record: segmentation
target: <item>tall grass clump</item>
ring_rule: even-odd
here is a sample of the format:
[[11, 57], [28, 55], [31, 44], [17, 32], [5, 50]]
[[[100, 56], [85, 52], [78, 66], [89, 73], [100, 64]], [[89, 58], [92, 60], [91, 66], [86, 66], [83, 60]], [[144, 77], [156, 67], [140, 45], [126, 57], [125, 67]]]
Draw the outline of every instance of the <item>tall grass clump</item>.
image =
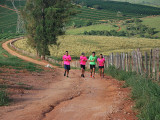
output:
[[132, 93], [132, 98], [135, 102], [135, 107], [139, 112], [140, 113], [136, 116], [140, 119], [138, 120], [160, 120], [160, 85], [159, 87], [158, 83], [154, 82], [151, 80], [135, 73], [131, 72], [127, 72], [120, 70], [118, 70], [114, 67], [110, 66], [109, 68], [105, 69], [105, 73], [112, 76], [113, 77], [119, 80], [121, 80], [125, 81], [125, 86], [127, 86], [131, 87]]
[[7, 105], [8, 104], [10, 100], [7, 94], [4, 90], [0, 90], [0, 106]]

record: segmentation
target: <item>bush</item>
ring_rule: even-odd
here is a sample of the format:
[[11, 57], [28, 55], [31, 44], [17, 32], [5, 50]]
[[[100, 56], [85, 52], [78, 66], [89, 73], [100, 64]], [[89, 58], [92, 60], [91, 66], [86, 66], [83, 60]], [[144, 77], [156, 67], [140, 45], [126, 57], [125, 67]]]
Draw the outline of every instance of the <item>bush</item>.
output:
[[144, 76], [137, 75], [136, 73], [121, 71], [123, 70], [118, 70], [114, 67], [111, 67], [111, 66], [107, 69], [105, 69], [105, 73], [106, 73], [119, 80], [124, 80], [125, 82], [125, 86], [130, 86], [132, 89], [132, 99], [136, 101], [136, 103], [135, 108], [139, 110], [138, 118], [141, 120], [159, 120], [160, 118], [160, 86], [156, 83], [148, 79], [143, 77]]
[[0, 106], [7, 105], [9, 102], [10, 101], [8, 96], [6, 92], [4, 90], [0, 90]]

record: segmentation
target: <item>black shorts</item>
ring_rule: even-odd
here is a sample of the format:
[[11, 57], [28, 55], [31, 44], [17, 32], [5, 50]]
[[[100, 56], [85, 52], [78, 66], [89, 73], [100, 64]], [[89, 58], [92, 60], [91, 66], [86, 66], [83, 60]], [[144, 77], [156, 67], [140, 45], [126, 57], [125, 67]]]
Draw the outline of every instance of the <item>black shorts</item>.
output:
[[66, 70], [70, 70], [70, 65], [64, 65], [64, 69]]
[[81, 65], [81, 69], [82, 67], [85, 71], [85, 65]]
[[96, 68], [95, 67], [95, 65], [90, 65], [90, 69]]
[[99, 68], [104, 68], [104, 66], [99, 66]]

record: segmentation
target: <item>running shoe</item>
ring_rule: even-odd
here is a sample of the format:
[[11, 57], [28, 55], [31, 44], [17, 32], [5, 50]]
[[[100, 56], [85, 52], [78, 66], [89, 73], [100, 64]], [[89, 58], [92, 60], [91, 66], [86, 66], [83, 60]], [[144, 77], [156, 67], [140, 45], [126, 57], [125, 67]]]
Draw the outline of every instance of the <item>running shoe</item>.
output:
[[66, 73], [64, 73], [64, 76], [66, 76]]
[[82, 77], [84, 78], [84, 76], [85, 78], [84, 73]]
[[83, 77], [83, 74], [81, 74], [81, 77]]
[[92, 78], [92, 74], [90, 77]]
[[92, 77], [95, 78], [95, 76]]

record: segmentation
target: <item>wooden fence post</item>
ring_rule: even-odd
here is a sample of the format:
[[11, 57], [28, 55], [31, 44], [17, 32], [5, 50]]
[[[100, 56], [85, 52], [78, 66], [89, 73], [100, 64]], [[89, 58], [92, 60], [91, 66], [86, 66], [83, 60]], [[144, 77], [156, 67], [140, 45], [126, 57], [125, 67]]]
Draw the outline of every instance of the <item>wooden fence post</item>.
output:
[[151, 73], [152, 63], [152, 49], [150, 50], [149, 63], [149, 73], [148, 77], [151, 78], [152, 77]]
[[125, 70], [125, 53], [123, 53], [123, 64], [124, 62], [123, 66], [123, 70]]
[[134, 70], [134, 51], [132, 51], [131, 56], [131, 67], [133, 73]]
[[135, 69], [138, 75], [139, 72], [138, 65], [138, 56], [135, 51], [135, 65], [136, 69]]
[[137, 50], [137, 54], [138, 66], [138, 73], [142, 74], [141, 62], [140, 49]]
[[128, 51], [128, 71], [131, 71], [131, 57]]
[[148, 56], [146, 51], [145, 53], [145, 75], [147, 78], [148, 74]]
[[116, 61], [117, 69], [119, 69], [119, 53], [115, 54], [118, 55], [116, 57]]
[[111, 64], [113, 67], [113, 60], [114, 62], [113, 57], [113, 53], [111, 53]]
[[128, 73], [128, 54], [126, 54], [126, 70]]
[[157, 71], [156, 69], [157, 74], [156, 78], [158, 78], [155, 80], [159, 81], [159, 49], [157, 49], [156, 51], [156, 55], [157, 67]]
[[142, 52], [140, 52], [140, 56], [141, 64], [141, 69], [143, 75], [144, 72], [144, 64], [143, 59]]
[[156, 58], [156, 52], [154, 48], [153, 52], [153, 56], [152, 67], [152, 77], [155, 81], [155, 68], [156, 60], [155, 62]]
[[120, 53], [119, 60], [119, 66], [120, 64], [119, 69], [122, 70], [122, 53]]
[[107, 69], [109, 66], [109, 56], [107, 56]]

